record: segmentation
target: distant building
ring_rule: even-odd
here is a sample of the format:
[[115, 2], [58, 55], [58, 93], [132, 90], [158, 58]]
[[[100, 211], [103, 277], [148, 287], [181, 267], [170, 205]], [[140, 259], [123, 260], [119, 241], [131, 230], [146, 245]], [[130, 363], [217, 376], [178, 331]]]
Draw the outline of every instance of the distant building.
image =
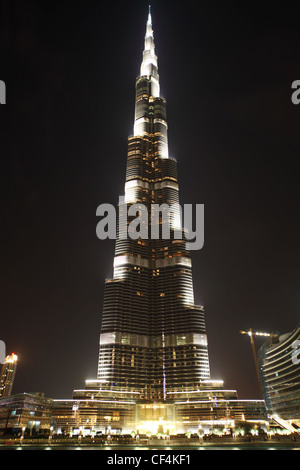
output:
[[25, 435], [34, 437], [41, 434], [48, 435], [50, 432], [51, 417], [52, 409], [52, 400], [48, 398], [45, 398], [43, 393], [22, 393], [14, 395], [8, 396], [0, 399], [0, 435], [6, 434]]
[[258, 352], [258, 360], [262, 389], [268, 414], [278, 421], [283, 420], [293, 425], [300, 426], [300, 324], [296, 329], [289, 333], [284, 334], [265, 342]]
[[6, 357], [4, 364], [2, 364], [0, 376], [0, 397], [3, 397], [11, 395], [14, 381], [16, 372], [17, 364], [18, 357], [13, 353], [12, 354]]

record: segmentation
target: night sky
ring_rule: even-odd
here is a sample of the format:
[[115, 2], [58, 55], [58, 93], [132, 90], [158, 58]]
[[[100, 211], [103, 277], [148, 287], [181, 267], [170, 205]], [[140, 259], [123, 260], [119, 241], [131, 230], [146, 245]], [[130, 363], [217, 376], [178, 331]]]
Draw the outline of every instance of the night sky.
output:
[[[13, 392], [44, 392], [47, 397], [70, 398], [74, 389], [84, 387], [85, 379], [96, 378], [104, 280], [112, 275], [114, 240], [100, 241], [96, 236], [96, 208], [103, 203], [116, 204], [124, 189], [128, 137], [133, 131], [135, 81], [141, 64], [148, 4], [142, 0], [106, 2], [93, 0], [72, 2], [45, 2], [29, 0], [2, 0], [0, 15], [0, 79], [6, 82], [8, 103], [1, 107], [1, 321], [0, 338], [6, 343], [7, 353], [15, 352], [20, 358]], [[288, 332], [297, 327], [300, 312], [299, 139], [300, 107], [291, 102], [291, 83], [300, 78], [299, 12], [284, 3], [263, 11], [262, 4], [240, 2], [238, 7], [229, 3], [156, 1], [151, 2], [162, 94], [167, 100], [170, 155], [178, 160], [181, 204], [205, 204], [205, 242], [202, 250], [192, 252], [195, 302], [205, 307], [212, 378], [223, 379], [225, 388], [237, 390], [240, 398], [260, 398], [249, 338], [238, 333], [242, 329]]]

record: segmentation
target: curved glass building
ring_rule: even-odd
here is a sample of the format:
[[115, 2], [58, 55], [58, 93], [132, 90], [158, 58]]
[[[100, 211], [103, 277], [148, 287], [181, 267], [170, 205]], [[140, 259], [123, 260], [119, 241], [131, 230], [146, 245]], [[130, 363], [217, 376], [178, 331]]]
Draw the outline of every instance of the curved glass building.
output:
[[282, 419], [296, 424], [300, 427], [300, 325], [296, 329], [289, 333], [278, 336], [277, 340], [268, 341], [260, 348], [258, 356], [262, 389], [268, 413], [277, 419]]

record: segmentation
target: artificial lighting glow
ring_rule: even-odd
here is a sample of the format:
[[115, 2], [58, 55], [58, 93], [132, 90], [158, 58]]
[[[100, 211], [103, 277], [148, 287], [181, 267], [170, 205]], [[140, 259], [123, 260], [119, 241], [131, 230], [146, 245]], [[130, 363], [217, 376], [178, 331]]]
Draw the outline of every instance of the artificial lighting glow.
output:
[[264, 332], [252, 331], [251, 329], [248, 331], [240, 331], [241, 334], [246, 334], [251, 337], [252, 336], [259, 336], [268, 337], [277, 336], [275, 335], [270, 333]]
[[17, 362], [18, 358], [18, 356], [13, 353], [11, 355], [6, 357], [5, 362], [6, 363], [13, 363]]
[[86, 379], [85, 383], [86, 382], [87, 383], [102, 382], [102, 379]]
[[137, 427], [140, 433], [145, 434], [153, 435], [157, 435], [158, 431], [158, 429], [161, 425], [163, 428], [163, 434], [167, 434], [167, 431], [171, 432], [176, 427], [171, 422], [165, 421], [160, 419], [159, 421], [148, 421], [140, 422]]

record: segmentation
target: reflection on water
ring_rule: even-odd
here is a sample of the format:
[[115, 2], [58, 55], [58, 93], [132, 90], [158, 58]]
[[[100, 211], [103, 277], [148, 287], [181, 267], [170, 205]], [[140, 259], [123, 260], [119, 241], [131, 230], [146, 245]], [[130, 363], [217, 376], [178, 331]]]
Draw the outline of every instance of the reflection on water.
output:
[[116, 452], [125, 450], [140, 451], [173, 451], [184, 450], [189, 452], [204, 450], [255, 450], [259, 449], [266, 450], [300, 450], [300, 443], [279, 443], [281, 442], [269, 444], [265, 443], [252, 444], [242, 444], [238, 445], [234, 444], [227, 444], [223, 445], [217, 444], [212, 444], [197, 446], [196, 445], [190, 446], [134, 446], [97, 446], [93, 445], [73, 446], [51, 445], [53, 446], [33, 445], [0, 445], [0, 450], [44, 450], [48, 451], [55, 450], [93, 450], [112, 451]]

